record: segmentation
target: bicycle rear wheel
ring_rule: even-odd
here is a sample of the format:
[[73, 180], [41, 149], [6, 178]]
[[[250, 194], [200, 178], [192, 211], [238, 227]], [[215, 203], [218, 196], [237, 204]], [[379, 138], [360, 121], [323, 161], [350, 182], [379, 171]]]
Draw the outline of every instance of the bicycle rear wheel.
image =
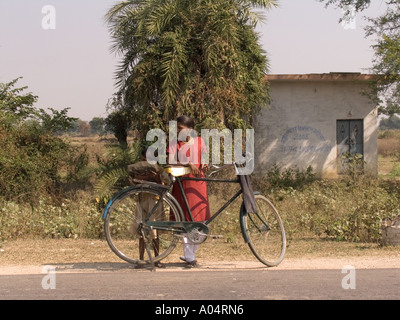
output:
[[258, 213], [251, 213], [247, 214], [242, 206], [240, 221], [243, 235], [251, 250], [258, 260], [269, 267], [277, 266], [283, 260], [286, 250], [286, 237], [284, 227], [281, 219], [276, 209], [268, 199], [261, 195], [255, 195], [256, 204], [257, 202]]
[[[154, 211], [149, 220], [154, 221], [182, 221], [180, 214], [170, 195], [168, 193], [161, 199], [161, 190], [149, 187], [137, 186], [127, 190], [126, 192], [118, 195], [111, 201], [105, 213], [105, 219], [104, 228], [107, 242], [114, 253], [122, 259], [130, 263], [137, 264], [145, 264], [150, 262], [145, 245], [146, 241], [154, 262], [158, 262], [170, 254], [175, 247], [179, 239], [174, 232], [165, 230], [153, 230], [146, 227], [145, 220], [146, 217], [153, 209]], [[153, 208], [159, 202], [160, 202], [155, 210]]]

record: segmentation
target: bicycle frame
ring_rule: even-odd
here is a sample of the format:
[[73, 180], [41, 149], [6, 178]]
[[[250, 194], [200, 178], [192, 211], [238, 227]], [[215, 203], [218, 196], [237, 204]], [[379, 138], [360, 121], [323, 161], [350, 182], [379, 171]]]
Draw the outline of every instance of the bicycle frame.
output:
[[[240, 183], [238, 178], [233, 180], [231, 179], [217, 179], [205, 178], [183, 177], [175, 177], [175, 181], [172, 182], [169, 187], [165, 188], [161, 195], [159, 200], [148, 214], [145, 219], [145, 224], [151, 228], [162, 230], [173, 230], [179, 232], [188, 232], [196, 228], [200, 228], [204, 233], [208, 234], [208, 225], [216, 218], [233, 202], [242, 194], [242, 189], [241, 189], [209, 218], [206, 222], [194, 222], [194, 220], [190, 208], [188, 204], [187, 198], [182, 185], [182, 181], [186, 181], [190, 180], [195, 181], [218, 182], [227, 183]], [[171, 189], [175, 182], [177, 182], [187, 210], [189, 214], [191, 221], [183, 221], [179, 222], [171, 221], [149, 221], [150, 217], [157, 208], [161, 202], [163, 196]]]
[[[236, 169], [236, 179], [215, 179], [210, 176], [231, 164], [220, 167], [213, 166], [218, 170], [210, 173], [208, 178], [204, 177], [173, 176], [173, 170], [167, 170], [171, 174], [172, 180], [169, 185], [162, 185], [155, 182], [133, 179], [137, 185], [124, 189], [115, 195], [109, 202], [104, 212], [106, 238], [112, 250], [121, 258], [131, 263], [139, 263], [146, 262], [142, 256], [138, 260], [125, 255], [125, 250], [131, 250], [130, 245], [128, 249], [122, 245], [123, 251], [116, 247], [110, 226], [112, 227], [111, 214], [115, 208], [117, 215], [119, 210], [117, 206], [118, 200], [122, 200], [133, 195], [139, 206], [141, 200], [140, 195], [147, 194], [152, 194], [152, 199], [156, 201], [152, 208], [146, 215], [142, 221], [136, 220], [137, 230], [136, 236], [144, 240], [144, 244], [153, 270], [155, 266], [154, 262], [165, 258], [174, 248], [179, 237], [185, 236], [196, 245], [204, 242], [207, 237], [217, 238], [221, 237], [209, 235], [209, 225], [231, 204], [243, 193], [242, 179]], [[283, 224], [276, 209], [267, 198], [260, 196], [256, 199], [267, 206], [268, 213], [270, 211], [274, 223], [273, 227], [280, 237], [279, 258], [275, 258], [273, 253], [271, 257], [273, 261], [269, 260], [265, 252], [265, 242], [271, 230], [269, 226], [269, 213], [267, 220], [265, 214], [249, 211], [243, 202], [240, 208], [240, 223], [241, 231], [245, 241], [258, 260], [269, 267], [278, 265], [283, 259], [286, 248], [286, 239]], [[207, 220], [199, 222], [195, 222], [181, 181], [191, 181], [198, 181], [228, 183], [237, 183], [241, 185], [240, 189]], [[172, 221], [167, 217], [161, 221], [152, 221], [152, 216], [164, 201], [175, 214], [176, 220], [183, 220], [183, 208], [187, 209], [189, 221]], [[173, 239], [167, 238], [167, 249], [159, 256], [151, 236], [163, 233], [152, 233], [156, 230], [173, 232]], [[180, 204], [171, 193], [173, 187], [179, 188], [184, 204]], [[151, 251], [152, 245], [157, 259], [153, 259]], [[169, 214], [161, 208], [163, 214]], [[116, 242], [119, 246], [118, 236]], [[140, 196], [138, 201], [136, 195]], [[141, 249], [139, 240], [139, 251]]]

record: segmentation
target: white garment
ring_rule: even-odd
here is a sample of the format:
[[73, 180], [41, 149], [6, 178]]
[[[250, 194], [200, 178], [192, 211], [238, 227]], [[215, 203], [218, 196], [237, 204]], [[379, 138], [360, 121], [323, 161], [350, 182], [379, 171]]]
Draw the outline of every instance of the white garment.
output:
[[195, 254], [199, 247], [199, 245], [193, 243], [183, 234], [182, 242], [185, 260], [188, 262], [191, 262], [195, 260]]

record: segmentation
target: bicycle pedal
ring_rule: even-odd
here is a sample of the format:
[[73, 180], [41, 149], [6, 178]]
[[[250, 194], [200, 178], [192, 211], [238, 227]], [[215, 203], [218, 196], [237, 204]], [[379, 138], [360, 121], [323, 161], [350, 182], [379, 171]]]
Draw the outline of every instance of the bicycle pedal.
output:
[[208, 235], [209, 238], [210, 236], [210, 238], [215, 240], [218, 239], [222, 239], [225, 237], [221, 235]]
[[[225, 237], [222, 235], [214, 235], [200, 234], [202, 235], [212, 239], [222, 239]], [[184, 235], [177, 234], [174, 236], [182, 238], [187, 236]]]

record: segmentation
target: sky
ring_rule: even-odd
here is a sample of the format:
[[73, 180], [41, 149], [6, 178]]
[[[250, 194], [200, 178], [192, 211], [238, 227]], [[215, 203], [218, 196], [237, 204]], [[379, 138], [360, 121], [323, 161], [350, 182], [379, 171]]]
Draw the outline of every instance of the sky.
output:
[[[110, 0], [0, 0], [0, 83], [8, 82], [19, 77], [24, 77], [18, 83], [18, 87], [29, 86], [28, 90], [39, 97], [36, 107], [57, 109], [70, 108], [69, 115], [88, 121], [95, 117], [105, 117], [107, 102], [116, 91], [114, 73], [118, 65], [118, 58], [110, 50], [111, 42], [104, 15], [111, 6], [120, 1]], [[279, 7], [265, 12], [266, 21], [256, 27], [260, 35], [260, 43], [266, 52], [270, 63], [270, 74], [295, 74], [341, 72], [357, 72], [368, 73], [372, 65], [373, 53], [372, 46], [374, 38], [365, 38], [364, 27], [366, 23], [362, 16], [376, 16], [385, 12], [385, 4], [383, 0], [375, 0], [369, 9], [357, 15], [352, 24], [345, 27], [338, 23], [343, 11], [332, 7], [327, 8], [317, 0], [279, 0]]]

